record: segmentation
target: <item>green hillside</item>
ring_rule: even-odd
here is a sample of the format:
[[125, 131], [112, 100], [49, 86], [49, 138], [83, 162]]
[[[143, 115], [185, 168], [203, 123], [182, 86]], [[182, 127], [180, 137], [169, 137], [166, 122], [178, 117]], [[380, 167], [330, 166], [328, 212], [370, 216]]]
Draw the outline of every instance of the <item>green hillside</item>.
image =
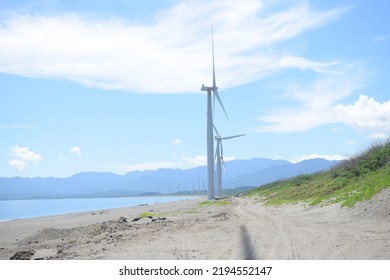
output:
[[338, 202], [342, 202], [342, 206], [352, 207], [356, 202], [369, 199], [376, 194], [390, 186], [390, 140], [383, 142], [378, 142], [372, 145], [367, 150], [356, 156], [344, 161], [328, 171], [311, 175], [305, 175], [282, 181], [275, 182], [258, 188], [250, 192], [248, 196], [255, 196], [264, 200], [267, 205], [277, 205], [301, 202], [307, 202], [313, 205], [320, 204], [330, 204]]

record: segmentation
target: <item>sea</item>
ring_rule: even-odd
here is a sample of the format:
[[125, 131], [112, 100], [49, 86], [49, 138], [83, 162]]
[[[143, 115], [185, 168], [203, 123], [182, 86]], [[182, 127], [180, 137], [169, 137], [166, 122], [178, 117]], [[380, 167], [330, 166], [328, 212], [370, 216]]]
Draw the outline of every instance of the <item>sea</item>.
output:
[[30, 218], [64, 214], [109, 209], [126, 207], [149, 204], [163, 203], [188, 200], [198, 198], [198, 196], [143, 196], [141, 197], [126, 197], [104, 198], [85, 198], [63, 199], [42, 199], [20, 200], [0, 200], [0, 222], [9, 220]]

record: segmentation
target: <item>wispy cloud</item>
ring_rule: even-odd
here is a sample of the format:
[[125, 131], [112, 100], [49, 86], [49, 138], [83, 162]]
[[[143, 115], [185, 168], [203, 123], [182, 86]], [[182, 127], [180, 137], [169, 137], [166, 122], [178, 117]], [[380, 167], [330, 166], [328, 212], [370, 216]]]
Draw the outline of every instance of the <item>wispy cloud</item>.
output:
[[70, 149], [70, 152], [74, 153], [81, 157], [81, 148], [79, 147], [74, 147]]
[[386, 35], [382, 36], [378, 36], [373, 38], [373, 41], [377, 42], [381, 42], [390, 40], [390, 35]]
[[283, 133], [305, 131], [324, 124], [343, 122], [343, 118], [340, 114], [336, 114], [336, 106], [340, 103], [342, 99], [351, 95], [364, 84], [364, 80], [367, 75], [363, 70], [359, 70], [359, 65], [354, 65], [355, 71], [352, 75], [350, 71], [351, 66], [339, 65], [335, 65], [334, 70], [328, 73], [322, 73], [312, 80], [299, 84], [295, 83], [287, 84], [285, 88], [285, 98], [295, 103], [293, 107], [289, 107], [267, 112], [257, 119], [263, 124], [256, 130], [263, 132], [274, 132]]
[[284, 5], [283, 10], [269, 7], [273, 3], [257, 0], [235, 1], [218, 0], [214, 1], [188, 1], [182, 1], [168, 9], [159, 12], [151, 22], [137, 25], [122, 18], [98, 19], [75, 14], [43, 16], [22, 15], [0, 20], [0, 72], [35, 77], [61, 78], [78, 82], [88, 86], [109, 89], [120, 89], [140, 93], [156, 93], [199, 92], [200, 83], [210, 83], [210, 25], [214, 23], [215, 31], [216, 59], [220, 76], [219, 85], [226, 88], [247, 83], [284, 68], [308, 69], [321, 72], [328, 71], [329, 62], [316, 62], [300, 56], [274, 53], [269, 47], [300, 35], [304, 32], [328, 23], [336, 19], [347, 11], [345, 9], [313, 10], [305, 1], [289, 6]]
[[27, 147], [20, 147], [16, 144], [11, 150], [11, 151], [10, 155], [14, 158], [10, 160], [9, 161], [9, 165], [15, 168], [20, 171], [24, 171], [29, 164], [33, 163], [37, 164], [38, 163], [43, 159], [41, 155], [36, 153], [32, 151]]
[[305, 160], [321, 158], [332, 161], [335, 160], [342, 160], [347, 159], [347, 157], [342, 155], [330, 155], [313, 153], [313, 154], [297, 156], [295, 156], [291, 159], [289, 161], [293, 163], [301, 162], [301, 161]]
[[187, 168], [192, 167], [207, 165], [207, 156], [205, 155], [198, 155], [194, 156], [186, 155], [187, 156], [183, 156], [182, 159], [183, 163]]
[[369, 139], [374, 139], [378, 140], [383, 139], [389, 139], [390, 135], [389, 137], [390, 134], [388, 133], [376, 132], [378, 133], [374, 133], [368, 136]]
[[[184, 155], [177, 161], [166, 161], [152, 162], [148, 162], [137, 164], [126, 164], [107, 166], [102, 166], [97, 169], [102, 170], [113, 172], [119, 174], [123, 174], [127, 172], [136, 171], [154, 170], [162, 168], [174, 168], [187, 169], [207, 165], [207, 157], [204, 155], [198, 155], [194, 156], [190, 155]], [[228, 157], [224, 160], [226, 161], [235, 159], [233, 157]]]
[[[340, 123], [355, 128], [361, 132], [369, 134], [368, 138], [387, 138], [390, 134], [390, 100], [382, 103], [377, 101], [373, 98], [365, 95], [360, 95], [358, 100], [353, 104], [348, 105], [344, 104], [337, 104], [336, 101], [346, 95], [354, 88], [346, 87], [343, 95], [341, 90], [340, 92], [323, 90], [317, 91], [312, 88], [313, 100], [307, 96], [303, 91], [301, 93], [307, 100], [302, 99], [301, 104], [296, 108], [292, 108], [273, 112], [259, 118], [259, 121], [264, 122], [264, 125], [258, 128], [257, 131], [263, 131], [285, 133], [303, 131], [325, 124], [331, 124]], [[335, 86], [340, 86], [340, 82]]]

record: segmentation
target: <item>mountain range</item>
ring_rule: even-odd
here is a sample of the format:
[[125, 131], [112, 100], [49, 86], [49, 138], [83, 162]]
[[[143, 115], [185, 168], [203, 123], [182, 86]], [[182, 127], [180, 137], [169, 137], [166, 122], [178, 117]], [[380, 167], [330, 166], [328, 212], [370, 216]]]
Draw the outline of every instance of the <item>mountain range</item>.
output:
[[[52, 198], [130, 196], [155, 193], [164, 194], [171, 194], [181, 192], [204, 191], [207, 187], [207, 166], [202, 166], [190, 169], [162, 169], [146, 171], [134, 171], [121, 175], [105, 172], [82, 172], [67, 178], [41, 177], [30, 178], [24, 177], [0, 177], [0, 199], [31, 199]], [[270, 182], [303, 174], [309, 174], [326, 170], [335, 165], [339, 161], [329, 161], [321, 158], [302, 161], [294, 164], [284, 160], [274, 160], [262, 158], [255, 158], [247, 160], [235, 160], [226, 162], [225, 169], [223, 187], [229, 189], [244, 187], [257, 187]]]

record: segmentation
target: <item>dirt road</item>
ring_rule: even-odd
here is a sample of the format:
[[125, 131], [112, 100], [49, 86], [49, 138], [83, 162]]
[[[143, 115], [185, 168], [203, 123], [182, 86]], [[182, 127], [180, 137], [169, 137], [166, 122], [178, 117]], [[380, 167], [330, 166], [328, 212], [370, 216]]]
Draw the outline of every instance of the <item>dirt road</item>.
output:
[[[348, 210], [341, 209], [339, 205], [333, 205], [321, 207], [311, 207], [303, 204], [278, 207], [266, 207], [254, 199], [246, 198], [231, 198], [228, 205], [201, 205], [197, 203], [177, 204], [173, 208], [168, 205], [153, 205], [143, 209], [108, 210], [96, 223], [86, 222], [86, 217], [82, 215], [70, 226], [68, 218], [65, 226], [61, 226], [59, 221], [56, 227], [42, 221], [34, 227], [34, 231], [27, 233], [32, 223], [31, 219], [24, 227], [23, 221], [13, 224], [8, 222], [0, 223], [0, 230], [5, 229], [12, 235], [13, 229], [25, 232], [26, 238], [11, 242], [1, 242], [0, 259], [7, 259], [17, 252], [26, 251], [34, 252], [31, 258], [58, 259], [241, 259], [384, 259], [390, 259], [390, 210], [387, 214], [390, 195], [390, 190], [381, 194], [385, 209], [377, 206], [369, 208], [369, 202]], [[137, 213], [146, 209], [156, 214], [160, 218], [144, 218], [137, 221], [131, 221]], [[119, 220], [119, 215], [127, 219]]]

